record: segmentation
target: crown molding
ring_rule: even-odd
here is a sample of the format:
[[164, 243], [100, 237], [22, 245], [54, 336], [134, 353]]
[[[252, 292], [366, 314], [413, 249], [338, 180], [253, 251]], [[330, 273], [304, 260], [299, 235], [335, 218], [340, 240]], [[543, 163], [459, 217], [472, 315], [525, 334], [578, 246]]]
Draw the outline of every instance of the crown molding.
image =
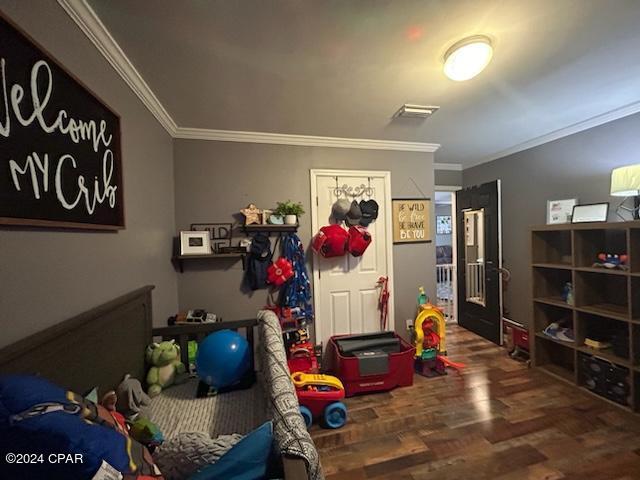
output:
[[421, 152], [428, 152], [432, 153], [438, 150], [439, 144], [399, 141], [317, 136], [260, 132], [203, 129], [178, 127], [174, 137], [181, 139], [190, 139], [233, 142], [290, 145], [326, 147], [335, 148], [343, 148]]
[[452, 171], [460, 171], [464, 170], [462, 164], [444, 163], [439, 163], [435, 162], [433, 166], [434, 166], [434, 170], [438, 170], [443, 171], [441, 170]]
[[175, 138], [254, 143], [329, 147], [424, 152], [435, 152], [441, 145], [428, 143], [385, 140], [362, 139], [254, 132], [190, 128], [179, 127], [167, 111], [86, 0], [58, 0], [59, 4], [84, 33], [170, 135]]
[[532, 148], [590, 129], [640, 112], [640, 100], [619, 108], [615, 109], [563, 128], [521, 143], [507, 149], [498, 152], [477, 161], [464, 166], [465, 169], [480, 165], [486, 163]]
[[122, 78], [170, 135], [174, 136], [177, 126], [172, 118], [132, 63], [93, 10], [85, 0], [58, 0], [59, 4], [90, 40], [114, 69]]

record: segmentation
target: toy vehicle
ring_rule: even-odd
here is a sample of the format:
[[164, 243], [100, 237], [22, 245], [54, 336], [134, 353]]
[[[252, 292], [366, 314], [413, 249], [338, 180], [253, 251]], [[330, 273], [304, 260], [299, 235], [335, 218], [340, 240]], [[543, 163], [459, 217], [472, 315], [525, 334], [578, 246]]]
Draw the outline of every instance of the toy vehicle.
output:
[[311, 426], [315, 418], [321, 418], [324, 426], [334, 429], [341, 428], [347, 421], [347, 408], [341, 401], [345, 396], [345, 390], [340, 380], [334, 376], [296, 372], [291, 375], [296, 391], [300, 405], [300, 411], [305, 421], [307, 428]]

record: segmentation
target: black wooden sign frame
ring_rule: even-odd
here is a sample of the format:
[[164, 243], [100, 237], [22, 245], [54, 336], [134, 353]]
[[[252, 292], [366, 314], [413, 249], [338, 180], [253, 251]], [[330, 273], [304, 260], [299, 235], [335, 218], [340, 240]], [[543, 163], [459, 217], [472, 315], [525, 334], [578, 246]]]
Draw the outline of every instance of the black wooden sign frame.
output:
[[22, 29], [0, 12], [0, 225], [6, 225], [98, 230], [119, 230], [125, 228], [125, 221], [121, 141], [120, 116]]

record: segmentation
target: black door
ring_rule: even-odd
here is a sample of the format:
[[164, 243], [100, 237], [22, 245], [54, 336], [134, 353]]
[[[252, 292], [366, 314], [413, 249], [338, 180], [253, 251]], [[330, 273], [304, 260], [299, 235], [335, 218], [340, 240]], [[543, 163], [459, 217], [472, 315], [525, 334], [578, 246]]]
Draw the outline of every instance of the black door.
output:
[[458, 324], [497, 344], [501, 344], [501, 281], [500, 270], [501, 266], [500, 237], [500, 180], [456, 191], [457, 242]]

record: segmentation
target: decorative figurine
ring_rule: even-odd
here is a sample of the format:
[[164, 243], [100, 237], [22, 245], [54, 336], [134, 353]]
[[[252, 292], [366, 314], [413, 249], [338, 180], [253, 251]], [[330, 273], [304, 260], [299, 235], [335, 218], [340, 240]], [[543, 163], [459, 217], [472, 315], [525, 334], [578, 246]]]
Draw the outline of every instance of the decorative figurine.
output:
[[245, 225], [258, 224], [262, 224], [261, 218], [262, 214], [262, 210], [257, 208], [255, 204], [249, 204], [248, 206], [240, 211], [245, 217]]

